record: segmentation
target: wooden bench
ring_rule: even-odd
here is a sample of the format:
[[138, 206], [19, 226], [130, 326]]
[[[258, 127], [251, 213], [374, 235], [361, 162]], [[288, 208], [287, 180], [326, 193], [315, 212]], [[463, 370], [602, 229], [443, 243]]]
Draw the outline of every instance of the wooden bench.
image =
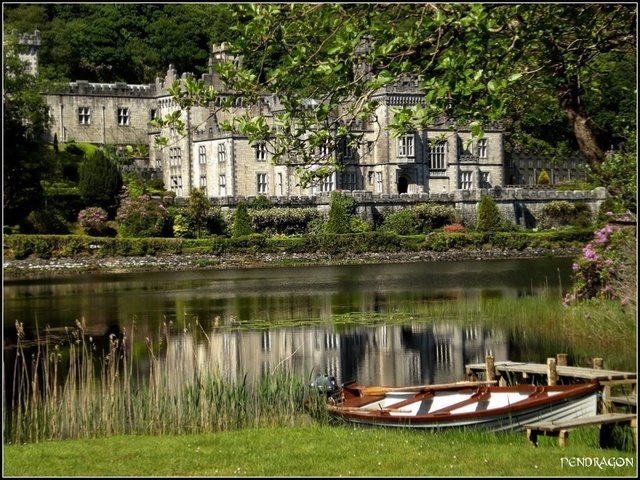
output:
[[623, 405], [635, 407], [637, 406], [637, 398], [636, 394], [632, 394], [627, 396], [618, 396], [610, 397], [604, 400], [609, 400], [613, 404]]
[[633, 430], [634, 445], [637, 445], [637, 414], [609, 413], [592, 416], [563, 421], [553, 422], [542, 422], [525, 425], [526, 432], [529, 443], [534, 446], [538, 445], [537, 441], [538, 435], [553, 436], [559, 436], [559, 444], [562, 448], [568, 444], [568, 439], [569, 431], [575, 428], [596, 425], [600, 426], [600, 446], [605, 448], [608, 444], [614, 424], [630, 424]]

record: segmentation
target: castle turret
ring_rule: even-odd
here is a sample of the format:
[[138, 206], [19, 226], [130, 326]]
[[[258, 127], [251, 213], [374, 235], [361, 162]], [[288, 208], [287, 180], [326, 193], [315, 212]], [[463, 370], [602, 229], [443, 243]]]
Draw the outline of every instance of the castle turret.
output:
[[15, 29], [11, 34], [17, 39], [17, 43], [20, 47], [19, 56], [22, 60], [27, 62], [27, 66], [28, 72], [36, 76], [38, 75], [38, 61], [41, 45], [41, 36], [40, 31], [36, 30], [32, 33], [18, 33]]
[[203, 76], [206, 82], [214, 87], [217, 91], [226, 91], [228, 88], [221, 79], [219, 74], [215, 69], [216, 65], [227, 62], [232, 62], [237, 70], [242, 67], [242, 58], [233, 54], [230, 48], [230, 44], [224, 42], [221, 44], [214, 44], [212, 47], [212, 54], [209, 60], [208, 68], [208, 73]]
[[368, 79], [372, 74], [372, 64], [368, 63], [366, 58], [371, 50], [373, 42], [373, 37], [367, 35], [362, 38], [359, 44], [354, 50], [353, 67], [353, 74], [356, 79], [360, 78], [364, 80]]

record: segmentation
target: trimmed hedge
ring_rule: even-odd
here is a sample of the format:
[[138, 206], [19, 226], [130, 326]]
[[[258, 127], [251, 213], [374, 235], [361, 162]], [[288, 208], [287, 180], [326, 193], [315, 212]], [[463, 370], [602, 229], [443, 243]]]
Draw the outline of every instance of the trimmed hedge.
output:
[[204, 239], [162, 238], [115, 238], [74, 235], [42, 235], [4, 234], [4, 258], [9, 259], [25, 259], [31, 256], [47, 259], [56, 257], [97, 256], [120, 256], [173, 255], [196, 253], [219, 255], [223, 253], [251, 253], [264, 252], [315, 253], [322, 252], [331, 254], [350, 253], [415, 251], [423, 250], [442, 251], [450, 249], [472, 249], [491, 248], [506, 249], [582, 247], [593, 239], [593, 231], [588, 229], [570, 229], [550, 232], [477, 232], [451, 233], [440, 231], [422, 235], [400, 235], [386, 231], [379, 231], [344, 234], [303, 235], [298, 237], [275, 236], [270, 237], [260, 234], [253, 234], [230, 238], [221, 236]]

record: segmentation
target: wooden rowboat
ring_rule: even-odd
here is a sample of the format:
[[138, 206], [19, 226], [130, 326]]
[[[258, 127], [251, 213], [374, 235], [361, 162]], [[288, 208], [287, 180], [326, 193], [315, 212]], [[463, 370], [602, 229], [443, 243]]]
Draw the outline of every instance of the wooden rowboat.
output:
[[436, 429], [456, 427], [484, 428], [493, 431], [520, 430], [527, 424], [542, 421], [549, 422], [597, 415], [598, 382], [593, 382], [570, 385], [544, 386], [524, 385], [502, 387], [493, 385], [489, 382], [459, 382], [451, 384], [409, 387], [368, 387], [353, 383], [345, 384], [328, 398], [327, 407], [330, 414], [354, 423], [379, 426]]

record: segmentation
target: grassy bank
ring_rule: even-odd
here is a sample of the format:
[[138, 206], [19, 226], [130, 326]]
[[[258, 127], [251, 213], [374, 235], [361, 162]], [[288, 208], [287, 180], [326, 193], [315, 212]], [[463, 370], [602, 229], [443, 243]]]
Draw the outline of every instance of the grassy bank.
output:
[[371, 429], [311, 424], [297, 427], [255, 428], [219, 433], [171, 436], [120, 436], [85, 440], [53, 441], [23, 445], [4, 445], [4, 476], [80, 476], [84, 477], [101, 476], [213, 476], [376, 477], [413, 476], [437, 477], [558, 476], [625, 476], [636, 477], [636, 454], [629, 449], [599, 449], [595, 426], [572, 432], [570, 445], [562, 449], [557, 444], [557, 439], [542, 437], [538, 448], [527, 445], [524, 433], [482, 434], [475, 432], [427, 432], [403, 430]]

